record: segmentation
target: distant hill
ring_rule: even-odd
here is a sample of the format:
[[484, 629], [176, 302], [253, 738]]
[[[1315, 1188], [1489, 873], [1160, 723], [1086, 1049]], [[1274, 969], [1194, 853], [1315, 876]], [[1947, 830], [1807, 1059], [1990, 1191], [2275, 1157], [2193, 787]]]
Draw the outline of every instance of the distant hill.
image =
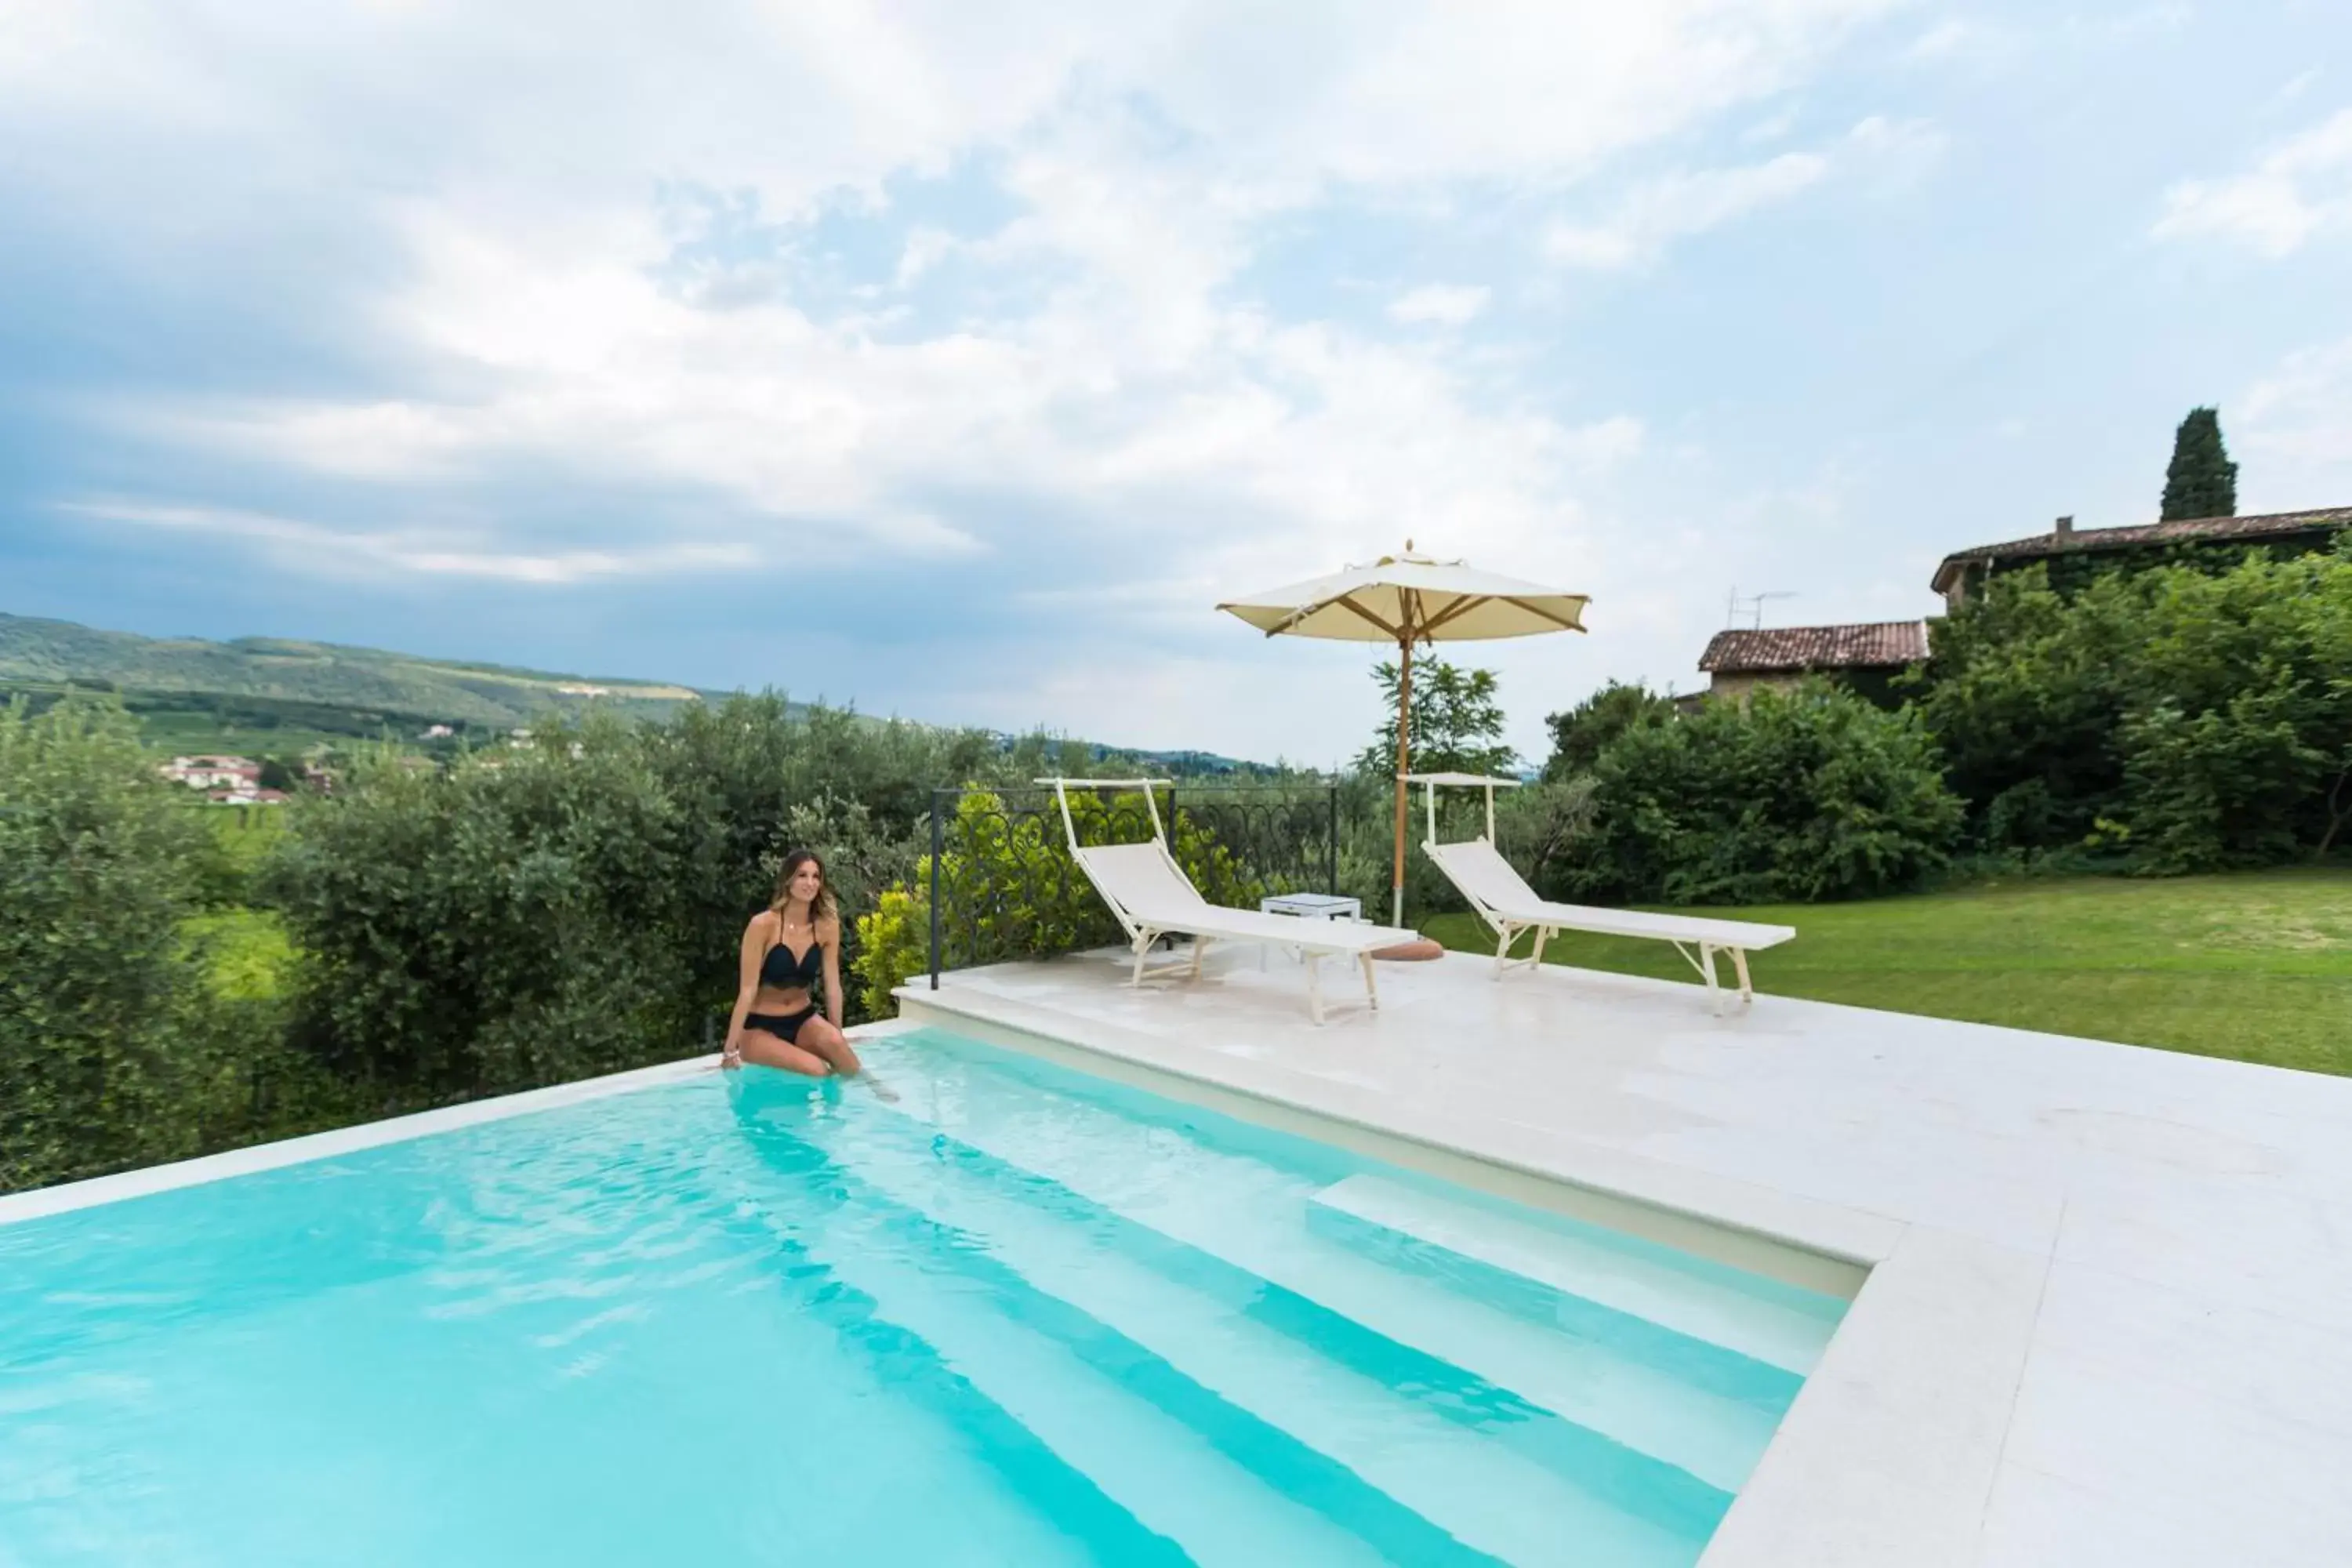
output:
[[[108, 686], [152, 710], [163, 698], [200, 699], [208, 709], [275, 714], [305, 726], [352, 733], [442, 724], [467, 730], [509, 730], [551, 711], [576, 712], [599, 703], [635, 716], [662, 717], [709, 694], [676, 685], [452, 661], [341, 645], [251, 637], [221, 643], [194, 639], [156, 639], [61, 621], [0, 615], [0, 688], [38, 691], [70, 685]], [[341, 715], [361, 727], [330, 721]]]
[[[633, 717], [662, 720], [686, 703], [726, 696], [677, 685], [447, 660], [345, 645], [261, 637], [216, 642], [189, 638], [152, 638], [67, 622], [0, 614], [0, 700], [17, 691], [45, 701], [69, 685], [112, 689], [144, 722], [149, 744], [186, 751], [255, 749], [292, 752], [306, 745], [393, 734], [411, 740], [436, 724], [473, 736], [520, 727], [551, 711], [577, 713], [595, 705]], [[1257, 772], [1255, 764], [1197, 751], [1129, 752], [1094, 747], [1097, 758], [1113, 754], [1179, 777]]]

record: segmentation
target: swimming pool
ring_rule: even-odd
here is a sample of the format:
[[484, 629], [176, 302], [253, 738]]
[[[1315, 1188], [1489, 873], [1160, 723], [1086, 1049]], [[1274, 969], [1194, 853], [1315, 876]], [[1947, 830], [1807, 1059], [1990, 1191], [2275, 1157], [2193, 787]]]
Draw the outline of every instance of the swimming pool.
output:
[[923, 1029], [861, 1046], [900, 1102], [764, 1072], [709, 1075], [277, 1169], [0, 1226], [0, 1564], [512, 1563], [1579, 1563], [1601, 1568], [1692, 1564], [1837, 1324], [1844, 1301], [1002, 1049]]

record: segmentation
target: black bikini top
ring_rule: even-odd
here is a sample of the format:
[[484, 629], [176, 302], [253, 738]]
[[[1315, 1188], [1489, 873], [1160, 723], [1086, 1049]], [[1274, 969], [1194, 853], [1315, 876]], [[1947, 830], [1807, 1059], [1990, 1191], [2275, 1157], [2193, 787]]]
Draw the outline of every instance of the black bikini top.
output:
[[781, 942], [768, 950], [761, 962], [760, 978], [764, 986], [782, 990], [811, 990], [814, 985], [822, 968], [822, 943], [813, 938], [809, 947], [796, 958], [786, 944]]

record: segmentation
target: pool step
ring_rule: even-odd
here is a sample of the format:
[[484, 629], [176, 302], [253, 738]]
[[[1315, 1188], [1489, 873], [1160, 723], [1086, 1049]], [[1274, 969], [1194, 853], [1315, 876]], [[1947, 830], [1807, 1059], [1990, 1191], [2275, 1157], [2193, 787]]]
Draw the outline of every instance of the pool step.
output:
[[1046, 1177], [1118, 1215], [1225, 1261], [1401, 1343], [1468, 1372], [1642, 1455], [1665, 1462], [1727, 1493], [1737, 1489], [1759, 1458], [1796, 1383], [1784, 1371], [1750, 1363], [1757, 1397], [1718, 1392], [1469, 1296], [1434, 1279], [1399, 1270], [1308, 1227], [1310, 1199], [1325, 1186], [1247, 1156], [1221, 1152], [1168, 1128], [1143, 1128], [1110, 1110], [935, 1058], [924, 1064], [937, 1089], [910, 1094], [895, 1110], [934, 1126], [1014, 1167]]
[[[1193, 1385], [1292, 1438], [1435, 1528], [1416, 1541], [1398, 1520], [1355, 1520], [1344, 1498], [1324, 1500], [1334, 1514], [1365, 1527], [1393, 1561], [1434, 1561], [1454, 1545], [1466, 1561], [1685, 1565], [1729, 1500], [1690, 1479], [1657, 1474], [1659, 1468], [1514, 1401], [1488, 1426], [1451, 1419], [1380, 1375], [1381, 1365], [1350, 1364], [1317, 1354], [1268, 1321], [1270, 1287], [1212, 1258], [1171, 1258], [1176, 1245], [967, 1146], [863, 1116], [811, 1126], [806, 1135], [876, 1192], [971, 1238], [1026, 1281], [1152, 1354]], [[1339, 1562], [1340, 1558], [1287, 1553], [1262, 1541], [1254, 1562]], [[1294, 1463], [1289, 1476], [1267, 1479], [1307, 1490], [1332, 1480]], [[1415, 1357], [1392, 1358], [1408, 1375], [1443, 1376]], [[1645, 1483], [1648, 1496], [1608, 1496]]]
[[[1150, 1530], [1203, 1568], [1248, 1568], [1268, 1562], [1330, 1563], [1339, 1568], [1370, 1568], [1386, 1560], [1365, 1541], [1265, 1486], [1193, 1426], [1073, 1353], [1069, 1337], [1087, 1335], [1088, 1325], [1052, 1312], [1024, 1312], [1019, 1291], [959, 1289], [926, 1263], [935, 1257], [905, 1246], [879, 1246], [822, 1223], [801, 1229], [801, 1246], [840, 1281], [871, 1299], [878, 1314], [922, 1341], [944, 1363]], [[874, 1188], [851, 1194], [848, 1210], [870, 1215], [875, 1195], [892, 1196], [909, 1184], [872, 1182], [872, 1163], [860, 1158], [851, 1175]], [[901, 1229], [952, 1221], [907, 1209]]]
[[[1584, 1235], [1573, 1221], [1549, 1225], [1470, 1199], [1452, 1198], [1377, 1173], [1352, 1175], [1313, 1194], [1316, 1209], [1366, 1228], [1408, 1258], [1415, 1252], [1443, 1273], [1475, 1279], [1487, 1269], [1543, 1286], [1803, 1377], [1813, 1371], [1837, 1322], [1838, 1306], [1831, 1299], [1764, 1281], [1755, 1288], [1730, 1282], [1727, 1268], [1698, 1259], [1671, 1258], [1643, 1243], [1610, 1242]], [[1446, 1268], [1455, 1259], [1481, 1267], [1475, 1269]]]

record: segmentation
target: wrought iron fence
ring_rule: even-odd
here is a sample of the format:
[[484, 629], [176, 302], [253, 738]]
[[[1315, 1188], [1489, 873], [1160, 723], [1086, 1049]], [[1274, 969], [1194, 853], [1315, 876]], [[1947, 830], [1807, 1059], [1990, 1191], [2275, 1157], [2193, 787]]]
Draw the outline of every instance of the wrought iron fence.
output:
[[[1064, 825], [1051, 787], [935, 790], [929, 819], [929, 952], [931, 989], [945, 969], [1066, 952], [1118, 942], [1121, 931], [1069, 854]], [[1335, 784], [1263, 784], [1156, 787], [1155, 798], [1176, 858], [1210, 900], [1250, 907], [1267, 895], [1337, 888], [1340, 805]], [[1151, 830], [1141, 791], [1071, 790], [1072, 816], [1083, 845], [1142, 841]]]

